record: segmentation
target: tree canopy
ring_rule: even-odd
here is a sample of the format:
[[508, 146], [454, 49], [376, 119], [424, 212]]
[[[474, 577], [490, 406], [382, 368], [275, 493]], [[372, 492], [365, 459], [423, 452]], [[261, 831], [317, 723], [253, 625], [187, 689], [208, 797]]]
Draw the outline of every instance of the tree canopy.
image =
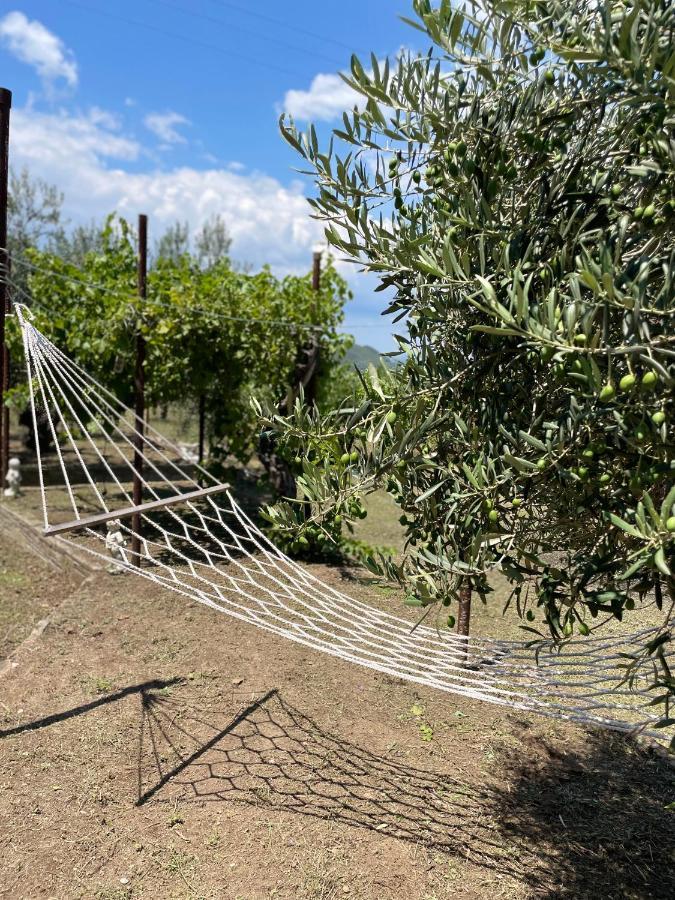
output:
[[282, 134], [314, 172], [317, 191], [312, 206], [334, 248], [376, 274], [394, 296], [385, 310], [402, 324], [398, 341], [408, 360], [394, 370], [366, 375], [363, 402], [323, 417], [298, 406], [293, 416], [268, 418], [304, 461], [301, 486], [315, 513], [308, 521], [288, 504], [271, 511], [277, 526], [297, 535], [340, 517], [353, 517], [358, 495], [385, 485], [400, 507], [407, 547], [401, 561], [371, 561], [372, 568], [401, 582], [409, 605], [437, 611], [439, 626], [453, 626], [457, 601], [469, 588], [487, 597], [490, 572], [499, 567], [513, 585], [513, 601], [534, 641], [591, 635], [612, 619], [637, 629], [646, 606], [661, 610], [662, 629], [627, 665], [645, 657], [654, 662], [655, 701], [664, 704], [664, 725], [673, 724], [672, 628], [675, 503], [673, 440], [675, 217], [675, 8], [669, 0], [591, 3], [586, 0], [489, 0], [464, 6], [415, 0], [412, 27], [433, 45], [427, 53], [402, 53], [395, 63], [353, 58], [347, 81], [359, 99], [323, 148], [312, 125], [304, 134], [282, 119]]

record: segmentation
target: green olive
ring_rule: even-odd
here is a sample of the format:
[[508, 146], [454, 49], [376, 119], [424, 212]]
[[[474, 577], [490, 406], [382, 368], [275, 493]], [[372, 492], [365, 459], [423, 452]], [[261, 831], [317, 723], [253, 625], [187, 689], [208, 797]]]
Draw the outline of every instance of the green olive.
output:
[[615, 397], [616, 392], [614, 387], [611, 382], [607, 382], [602, 388], [599, 393], [599, 399], [603, 402], [607, 402], [611, 400]]
[[636, 380], [635, 375], [628, 373], [622, 377], [619, 383], [619, 388], [622, 392], [626, 392], [630, 391], [634, 387]]

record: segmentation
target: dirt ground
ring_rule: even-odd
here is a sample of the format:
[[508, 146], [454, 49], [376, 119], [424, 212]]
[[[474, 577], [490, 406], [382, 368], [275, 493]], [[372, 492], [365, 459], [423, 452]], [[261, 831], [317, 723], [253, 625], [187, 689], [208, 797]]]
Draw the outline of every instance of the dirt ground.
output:
[[[365, 670], [266, 634], [134, 578], [81, 569], [40, 555], [23, 533], [4, 522], [0, 542], [0, 664], [0, 897], [100, 899], [163, 898], [417, 900], [492, 898], [671, 898], [675, 893], [674, 770], [627, 739], [454, 698]], [[382, 604], [383, 594], [352, 578], [348, 591]], [[345, 572], [314, 566], [321, 577], [340, 584]]]

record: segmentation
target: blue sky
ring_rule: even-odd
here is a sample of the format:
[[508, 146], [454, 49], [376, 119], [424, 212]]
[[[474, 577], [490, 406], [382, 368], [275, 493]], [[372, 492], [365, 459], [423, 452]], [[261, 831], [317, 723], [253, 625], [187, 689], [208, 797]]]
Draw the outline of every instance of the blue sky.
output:
[[[100, 219], [114, 208], [133, 219], [138, 212], [148, 212], [155, 235], [176, 219], [189, 221], [193, 232], [208, 215], [223, 213], [233, 235], [233, 256], [256, 267], [268, 261], [278, 273], [305, 271], [322, 233], [319, 225], [311, 220], [306, 198], [313, 190], [311, 180], [294, 172], [301, 162], [279, 137], [277, 121], [280, 110], [292, 111], [301, 126], [311, 118], [325, 135], [351, 102], [349, 90], [334, 73], [348, 66], [350, 53], [392, 55], [411, 39], [411, 31], [399, 18], [410, 13], [410, 0], [288, 0], [284, 2], [233, 0], [37, 0], [13, 5], [0, 14], [0, 84], [14, 91], [11, 162], [59, 186], [65, 196], [64, 213], [73, 222]], [[389, 324], [378, 316], [384, 299], [372, 293], [374, 282], [350, 268], [346, 270], [356, 295], [348, 307], [346, 327], [360, 343], [369, 343], [382, 350], [393, 349]]]

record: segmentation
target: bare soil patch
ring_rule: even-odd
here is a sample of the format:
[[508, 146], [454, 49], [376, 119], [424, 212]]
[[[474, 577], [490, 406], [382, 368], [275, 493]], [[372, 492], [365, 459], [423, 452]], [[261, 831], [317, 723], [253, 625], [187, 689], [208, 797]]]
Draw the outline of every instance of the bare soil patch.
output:
[[61, 556], [49, 548], [39, 547], [39, 536], [35, 537], [33, 549], [28, 550], [25, 534], [14, 527], [11, 518], [0, 515], [0, 667], [18, 645], [26, 640], [37, 623], [49, 616], [55, 606], [74, 589], [83, 578], [82, 571], [76, 568], [66, 556]]
[[[6, 646], [11, 649], [48, 612], [51, 620], [38, 642], [15, 646], [14, 667], [0, 683], [0, 896], [19, 898], [217, 898], [251, 900], [278, 898], [385, 900], [451, 898], [671, 898], [675, 892], [672, 803], [675, 789], [672, 769], [622, 737], [510, 713], [508, 709], [459, 700], [304, 649], [174, 596], [143, 580], [100, 572], [83, 580], [54, 570], [5, 529], [0, 537], [1, 605], [18, 624]], [[397, 600], [357, 580], [347, 585], [350, 594], [398, 609]], [[315, 566], [318, 576], [343, 586], [340, 570]]]

